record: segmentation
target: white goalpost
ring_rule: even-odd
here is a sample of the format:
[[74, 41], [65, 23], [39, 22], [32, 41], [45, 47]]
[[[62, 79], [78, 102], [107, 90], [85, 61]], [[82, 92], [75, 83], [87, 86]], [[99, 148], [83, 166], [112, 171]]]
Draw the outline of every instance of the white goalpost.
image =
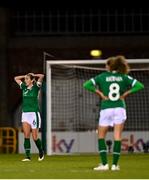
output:
[[[49, 60], [44, 57], [44, 62], [46, 62], [46, 94], [47, 98], [46, 103], [46, 110], [47, 128], [46, 137], [47, 151], [47, 155], [58, 154], [80, 153], [84, 152], [85, 147], [87, 152], [96, 152], [96, 139], [95, 126], [98, 114], [98, 100], [89, 92], [84, 92], [82, 85], [84, 81], [101, 72], [104, 70], [106, 60], [102, 59], [96, 60]], [[130, 104], [130, 119], [132, 119], [125, 128], [127, 132], [125, 136], [129, 142], [127, 142], [127, 146], [133, 142], [127, 138], [133, 133], [134, 137], [142, 139], [142, 143], [147, 141], [149, 138], [149, 134], [146, 130], [147, 126], [146, 124], [148, 114], [147, 110], [148, 102], [148, 97], [144, 97], [149, 93], [149, 88], [147, 84], [148, 79], [149, 75], [149, 59], [128, 59], [128, 63], [130, 64], [134, 76], [145, 84], [145, 91], [137, 96], [131, 97], [128, 103], [128, 107]], [[144, 114], [142, 122], [145, 126], [140, 126], [140, 120], [142, 115], [142, 109], [144, 108]], [[143, 106], [140, 110], [140, 114], [137, 112], [141, 106]], [[137, 106], [136, 100], [141, 102], [137, 102], [140, 106]], [[64, 151], [64, 147], [66, 147], [67, 151]], [[110, 139], [111, 137], [111, 133], [108, 137]], [[141, 149], [140, 145], [138, 145], [138, 150], [139, 148]], [[136, 117], [140, 118], [136, 121]], [[139, 133], [143, 131], [143, 135]], [[92, 105], [95, 107], [91, 109]], [[125, 148], [126, 141], [124, 145]], [[70, 151], [70, 147], [72, 148]]]

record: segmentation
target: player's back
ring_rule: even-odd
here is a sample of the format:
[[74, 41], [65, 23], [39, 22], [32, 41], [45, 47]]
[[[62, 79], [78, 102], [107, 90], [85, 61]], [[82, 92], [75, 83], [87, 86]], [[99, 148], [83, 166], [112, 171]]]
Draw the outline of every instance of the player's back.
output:
[[125, 109], [125, 104], [124, 100], [121, 100], [120, 97], [128, 88], [131, 83], [133, 79], [127, 75], [122, 74], [115, 71], [111, 72], [107, 72], [109, 71], [99, 74], [101, 75], [96, 76], [94, 80], [95, 80], [97, 86], [98, 84], [99, 88], [103, 93], [103, 94], [109, 98], [108, 100], [102, 100], [101, 106], [101, 110], [102, 109], [117, 107], [124, 107]]

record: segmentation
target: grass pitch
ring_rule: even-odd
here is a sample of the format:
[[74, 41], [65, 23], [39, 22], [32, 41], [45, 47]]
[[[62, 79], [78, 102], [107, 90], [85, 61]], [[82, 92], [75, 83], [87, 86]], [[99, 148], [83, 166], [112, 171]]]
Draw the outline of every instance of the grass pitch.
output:
[[[20, 162], [24, 157], [24, 155], [15, 154], [11, 155], [4, 154], [0, 154], [0, 178], [3, 179], [5, 178], [10, 179], [14, 178], [17, 179], [107, 179], [134, 179], [132, 178], [139, 179], [149, 179], [149, 154], [125, 154], [121, 155], [120, 162], [121, 171], [116, 171], [114, 172], [110, 170], [105, 172], [93, 171], [93, 167], [97, 166], [99, 162], [99, 155], [79, 155], [57, 156], [46, 156], [43, 162], [37, 162], [38, 155], [32, 155], [32, 159], [31, 162]], [[112, 155], [108, 156], [110, 166], [112, 161]]]

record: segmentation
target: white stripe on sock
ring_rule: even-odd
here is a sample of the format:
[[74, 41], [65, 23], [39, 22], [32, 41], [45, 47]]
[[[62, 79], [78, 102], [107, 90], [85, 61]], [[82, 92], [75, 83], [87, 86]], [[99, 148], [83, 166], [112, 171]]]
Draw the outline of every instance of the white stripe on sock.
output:
[[99, 151], [100, 153], [105, 152], [107, 152], [107, 150], [103, 150]]
[[119, 155], [121, 154], [117, 152], [113, 152], [113, 154], [115, 154]]

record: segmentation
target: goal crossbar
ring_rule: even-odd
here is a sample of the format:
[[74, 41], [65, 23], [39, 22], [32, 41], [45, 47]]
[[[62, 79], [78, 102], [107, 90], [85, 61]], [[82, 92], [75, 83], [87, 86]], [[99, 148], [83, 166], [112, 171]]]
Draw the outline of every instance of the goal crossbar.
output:
[[[106, 63], [106, 59], [104, 60], [46, 60], [46, 64], [49, 65], [54, 65], [69, 64], [104, 64]], [[149, 63], [149, 59], [140, 59], [142, 60], [138, 59], [128, 59], [127, 62], [131, 64], [132, 63], [134, 64], [135, 63], [137, 64], [146, 63], [144, 64]]]

